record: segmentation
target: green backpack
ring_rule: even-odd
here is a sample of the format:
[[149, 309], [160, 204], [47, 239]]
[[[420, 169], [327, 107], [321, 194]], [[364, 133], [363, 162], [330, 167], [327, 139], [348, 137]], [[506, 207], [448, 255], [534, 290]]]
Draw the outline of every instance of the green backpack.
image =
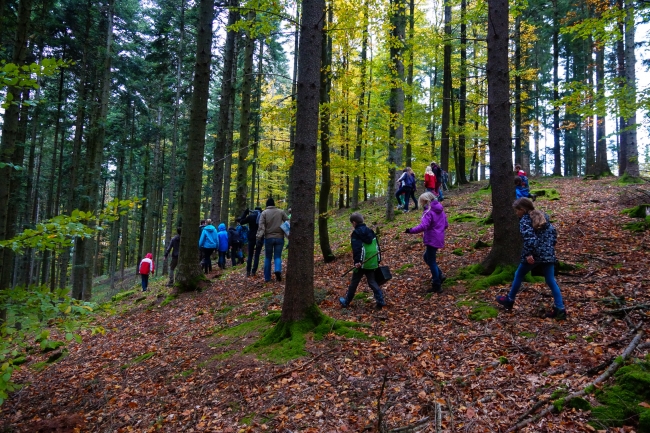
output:
[[364, 269], [374, 269], [378, 268], [381, 258], [380, 250], [377, 238], [375, 237], [372, 242], [367, 244], [365, 242], [363, 245], [361, 257], [362, 267]]

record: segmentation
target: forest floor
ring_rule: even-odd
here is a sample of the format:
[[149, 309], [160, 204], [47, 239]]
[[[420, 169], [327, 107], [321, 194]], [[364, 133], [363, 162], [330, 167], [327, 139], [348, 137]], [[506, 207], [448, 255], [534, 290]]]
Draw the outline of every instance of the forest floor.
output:
[[[235, 335], [223, 331], [281, 309], [283, 283], [264, 283], [260, 270], [255, 278], [247, 278], [242, 266], [214, 276], [209, 290], [172, 297], [162, 281], [144, 295], [137, 293], [115, 304], [116, 312], [99, 316], [96, 323], [106, 328], [106, 335], [83, 335], [83, 343], [70, 343], [68, 355], [40, 372], [31, 367], [49, 355], [35, 355], [16, 375], [16, 381], [25, 385], [0, 407], [0, 431], [17, 432], [58, 431], [128, 432], [135, 431], [194, 432], [346, 432], [377, 431], [379, 416], [385, 432], [422, 421], [419, 431], [437, 431], [432, 420], [438, 406], [441, 410], [440, 432], [504, 432], [536, 403], [548, 399], [558, 388], [573, 392], [583, 388], [605, 369], [589, 376], [588, 371], [621, 355], [640, 327], [648, 330], [648, 310], [631, 310], [625, 318], [606, 313], [619, 302], [629, 306], [650, 303], [650, 232], [634, 233], [621, 227], [632, 220], [619, 212], [635, 204], [635, 186], [621, 186], [614, 180], [540, 179], [531, 188], [555, 188], [560, 200], [537, 199], [536, 206], [550, 215], [558, 231], [557, 258], [577, 268], [558, 277], [569, 316], [563, 323], [538, 317], [539, 308], [552, 306], [552, 298], [544, 283], [525, 283], [512, 312], [493, 310], [495, 295], [508, 293], [508, 282], [477, 291], [464, 279], [447, 284], [442, 295], [426, 296], [430, 275], [422, 259], [421, 237], [402, 234], [419, 221], [420, 211], [397, 215], [394, 222], [383, 221], [384, 204], [380, 199], [361, 208], [369, 226], [380, 226], [384, 264], [390, 265], [394, 278], [384, 286], [387, 307], [377, 313], [364, 280], [350, 309], [341, 309], [337, 299], [345, 293], [350, 276], [340, 277], [352, 264], [349, 242], [349, 210], [341, 211], [331, 220], [332, 246], [339, 259], [326, 265], [316, 256], [316, 292], [321, 311], [332, 318], [368, 324], [360, 330], [372, 338], [347, 338], [331, 333], [320, 340], [308, 338], [305, 357], [279, 364], [260, 359], [242, 350], [259, 336], [253, 328]], [[446, 247], [439, 252], [439, 265], [450, 280], [468, 265], [479, 263], [489, 250], [472, 247], [479, 239], [491, 243], [492, 227], [478, 222], [490, 212], [490, 195], [475, 184], [450, 191], [444, 203], [450, 221]], [[566, 409], [560, 413], [550, 414], [521, 429], [528, 432], [570, 432], [593, 431], [588, 410]], [[632, 354], [637, 359], [648, 355], [648, 336], [643, 337], [644, 348]], [[629, 427], [611, 428], [607, 431], [634, 431], [634, 419]], [[597, 406], [592, 395], [585, 398]]]

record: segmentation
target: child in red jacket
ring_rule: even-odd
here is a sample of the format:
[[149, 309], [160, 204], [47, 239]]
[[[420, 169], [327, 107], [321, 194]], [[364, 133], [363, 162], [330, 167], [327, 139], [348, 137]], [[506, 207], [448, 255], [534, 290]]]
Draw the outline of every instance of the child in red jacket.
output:
[[142, 290], [147, 292], [148, 284], [149, 274], [154, 274], [155, 268], [151, 253], [147, 253], [144, 259], [140, 262], [139, 269], [139, 273], [142, 279]]

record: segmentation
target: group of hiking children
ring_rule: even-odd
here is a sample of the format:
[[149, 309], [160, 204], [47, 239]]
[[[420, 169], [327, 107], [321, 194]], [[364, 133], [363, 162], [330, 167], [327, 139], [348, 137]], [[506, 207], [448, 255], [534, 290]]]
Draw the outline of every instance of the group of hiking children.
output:
[[[226, 265], [226, 257], [229, 252], [233, 267], [244, 262], [243, 247], [248, 246], [246, 276], [256, 275], [262, 245], [265, 245], [264, 282], [271, 281], [271, 265], [272, 259], [276, 280], [281, 281], [282, 262], [281, 255], [288, 229], [289, 216], [275, 205], [274, 199], [268, 198], [264, 212], [258, 206], [252, 211], [246, 209], [235, 225], [226, 230], [226, 225], [221, 222], [216, 230], [210, 219], [201, 222], [199, 245], [202, 269], [207, 273], [212, 271], [211, 255], [218, 250], [218, 266], [223, 270]], [[530, 194], [526, 174], [519, 165], [515, 165], [517, 193], [513, 208], [518, 217], [523, 246], [520, 263], [516, 271], [508, 294], [496, 296], [496, 302], [508, 310], [512, 309], [525, 275], [535, 268], [539, 269], [551, 291], [554, 301], [554, 308], [544, 316], [564, 321], [567, 316], [560, 289], [555, 279], [555, 245], [557, 241], [557, 233], [548, 216], [534, 207], [535, 196]], [[399, 186], [396, 196], [400, 201], [398, 206], [408, 213], [408, 201], [413, 198], [415, 209], [422, 208], [421, 223], [405, 230], [406, 235], [423, 233], [424, 254], [423, 259], [431, 273], [431, 281], [427, 293], [443, 293], [442, 284], [446, 278], [437, 263], [437, 253], [444, 245], [448, 221], [442, 204], [445, 181], [444, 171], [434, 162], [425, 169], [425, 192], [415, 201], [415, 177], [412, 169], [407, 166], [398, 180]], [[383, 292], [374, 275], [381, 262], [381, 247], [375, 232], [366, 225], [362, 214], [354, 211], [349, 218], [352, 225], [351, 242], [354, 267], [352, 277], [345, 296], [338, 299], [342, 307], [347, 309], [354, 299], [359, 284], [364, 275], [374, 296], [376, 309], [381, 310], [386, 304]], [[139, 265], [139, 272], [142, 276], [142, 290], [147, 291], [148, 278], [154, 271], [153, 255], [149, 252]], [[177, 233], [165, 251], [165, 258], [172, 252], [170, 284], [173, 284], [174, 270], [177, 264], [181, 229]], [[255, 233], [255, 239], [251, 238], [250, 233]]]
[[[520, 232], [523, 240], [523, 246], [520, 263], [516, 271], [508, 294], [497, 296], [495, 300], [507, 310], [512, 309], [523, 280], [526, 274], [535, 268], [539, 269], [551, 291], [554, 301], [554, 308], [544, 316], [564, 321], [567, 316], [560, 289], [555, 279], [555, 246], [557, 239], [557, 233], [548, 216], [534, 207], [535, 196], [528, 192], [528, 180], [520, 165], [516, 165], [516, 184], [524, 184], [528, 196], [520, 196], [518, 191], [513, 208], [519, 219]], [[425, 186], [428, 190], [421, 195], [415, 205], [415, 209], [422, 208], [421, 223], [405, 230], [406, 235], [423, 233], [424, 254], [423, 259], [431, 273], [431, 281], [427, 293], [443, 293], [442, 284], [446, 278], [437, 263], [437, 251], [444, 247], [445, 231], [448, 227], [448, 221], [441, 202], [443, 201], [441, 183], [437, 183], [435, 170], [440, 168], [433, 162], [425, 171]], [[375, 301], [375, 309], [380, 310], [386, 305], [384, 294], [376, 280], [375, 273], [381, 262], [381, 250], [379, 241], [373, 230], [365, 225], [363, 215], [357, 212], [350, 214], [350, 221], [353, 227], [351, 238], [354, 268], [353, 275], [345, 296], [338, 298], [342, 308], [348, 308], [353, 300], [362, 277], [366, 277], [367, 283], [373, 293]], [[412, 169], [408, 166], [398, 180], [401, 184], [395, 197], [405, 196], [405, 201], [398, 206], [408, 213], [408, 200], [414, 195], [415, 183]]]

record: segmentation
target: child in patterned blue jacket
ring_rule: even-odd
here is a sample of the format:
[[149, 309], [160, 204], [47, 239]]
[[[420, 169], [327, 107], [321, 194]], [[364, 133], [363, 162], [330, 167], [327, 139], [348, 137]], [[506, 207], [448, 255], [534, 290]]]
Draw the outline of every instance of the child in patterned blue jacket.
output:
[[523, 240], [523, 247], [520, 264], [516, 271], [510, 291], [507, 296], [497, 296], [496, 301], [508, 310], [513, 307], [517, 293], [526, 274], [536, 267], [540, 267], [544, 276], [546, 283], [551, 290], [554, 300], [554, 306], [553, 311], [546, 314], [546, 316], [558, 320], [565, 320], [567, 315], [560, 290], [554, 276], [555, 256], [555, 246], [557, 239], [557, 233], [548, 216], [535, 208], [531, 200], [527, 198], [519, 198], [513, 203], [513, 207], [520, 220], [520, 230]]

